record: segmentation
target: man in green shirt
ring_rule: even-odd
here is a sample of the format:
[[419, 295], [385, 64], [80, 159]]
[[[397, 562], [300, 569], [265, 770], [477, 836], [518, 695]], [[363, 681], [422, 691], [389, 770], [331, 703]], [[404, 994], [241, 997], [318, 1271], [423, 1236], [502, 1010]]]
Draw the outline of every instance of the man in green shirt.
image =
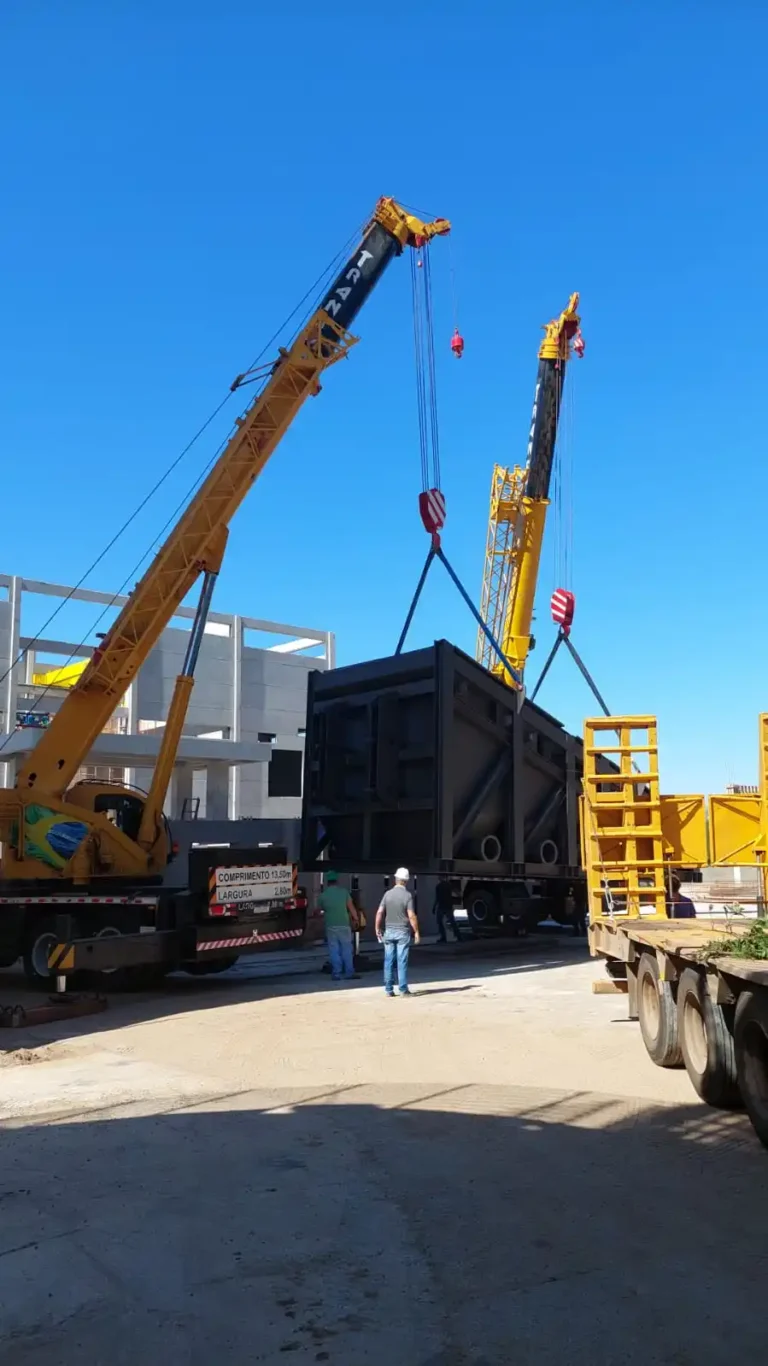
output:
[[324, 917], [326, 939], [331, 966], [332, 979], [337, 982], [343, 979], [352, 980], [359, 976], [354, 970], [353, 949], [353, 932], [358, 926], [357, 910], [347, 890], [338, 884], [338, 875], [330, 870], [325, 875], [325, 886], [319, 898], [319, 905]]

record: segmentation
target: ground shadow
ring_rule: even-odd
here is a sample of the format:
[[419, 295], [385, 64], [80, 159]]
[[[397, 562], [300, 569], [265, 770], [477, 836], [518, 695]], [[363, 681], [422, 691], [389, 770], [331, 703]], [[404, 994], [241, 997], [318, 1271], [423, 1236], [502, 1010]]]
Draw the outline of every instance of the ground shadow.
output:
[[767, 1160], [742, 1116], [720, 1114], [695, 1105], [655, 1108], [597, 1095], [495, 1087], [410, 1088], [353, 1086], [312, 1098], [305, 1092], [240, 1093], [223, 1104], [213, 1096], [197, 1111], [141, 1115], [135, 1106], [84, 1121], [5, 1128], [0, 1194], [0, 1366], [52, 1366], [81, 1360], [120, 1366], [193, 1366], [329, 1362], [349, 1366], [602, 1366], [713, 1366], [763, 1359], [763, 1297], [768, 1196]]

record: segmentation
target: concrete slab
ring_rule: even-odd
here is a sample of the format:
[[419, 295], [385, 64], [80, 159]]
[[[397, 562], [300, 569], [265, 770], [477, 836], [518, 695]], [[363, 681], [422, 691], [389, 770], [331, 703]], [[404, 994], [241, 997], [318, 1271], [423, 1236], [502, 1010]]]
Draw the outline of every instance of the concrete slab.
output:
[[[353, 1366], [719, 1366], [763, 1357], [762, 1287], [768, 1202], [764, 1154], [742, 1115], [708, 1110], [695, 1099], [684, 1075], [654, 1069], [616, 1001], [588, 992], [596, 967], [573, 942], [544, 946], [527, 942], [516, 956], [413, 961], [414, 999], [387, 1001], [376, 977], [339, 989], [311, 979], [205, 987], [164, 996], [166, 1015], [154, 1020], [150, 1001], [120, 1024], [118, 1012], [87, 1039], [56, 1026], [38, 1064], [8, 1062], [0, 1071], [0, 1096], [16, 1069], [40, 1075], [0, 1132], [0, 1366], [53, 1366], [86, 1360], [94, 1366], [239, 1366], [243, 1363]], [[68, 1114], [43, 1122], [39, 1097], [62, 1096], [55, 1073], [73, 1078]]]

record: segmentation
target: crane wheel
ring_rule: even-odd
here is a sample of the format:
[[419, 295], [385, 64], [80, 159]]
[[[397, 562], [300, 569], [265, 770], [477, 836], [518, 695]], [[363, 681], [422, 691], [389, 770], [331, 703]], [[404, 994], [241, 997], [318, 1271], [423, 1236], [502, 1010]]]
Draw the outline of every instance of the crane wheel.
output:
[[684, 1063], [694, 1089], [704, 1102], [717, 1108], [736, 1108], [740, 1103], [732, 1023], [733, 1009], [718, 1004], [711, 999], [703, 974], [693, 968], [686, 968], [680, 978], [677, 991], [677, 1014], [678, 1034]]
[[751, 1122], [762, 1144], [768, 1148], [768, 998], [762, 988], [752, 991], [745, 991], [739, 996], [735, 1014], [735, 1051], [738, 1081], [742, 1098]]
[[640, 959], [637, 977], [637, 1009], [642, 1036], [649, 1056], [658, 1066], [668, 1068], [682, 1066], [683, 1057], [678, 1038], [676, 1003], [670, 983], [661, 979], [656, 957], [645, 952]]
[[228, 971], [238, 960], [241, 955], [231, 954], [224, 957], [181, 964], [181, 969], [189, 975], [199, 977], [219, 974]]
[[42, 916], [35, 919], [28, 928], [23, 949], [23, 966], [26, 979], [31, 987], [46, 991], [50, 990], [55, 980], [48, 968], [48, 955], [59, 941], [54, 918]]

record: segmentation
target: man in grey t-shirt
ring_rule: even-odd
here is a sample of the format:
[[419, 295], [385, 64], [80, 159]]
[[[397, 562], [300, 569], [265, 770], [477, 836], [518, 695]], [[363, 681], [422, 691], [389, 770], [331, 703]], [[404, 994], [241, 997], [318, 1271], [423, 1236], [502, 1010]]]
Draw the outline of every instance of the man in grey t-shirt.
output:
[[407, 979], [408, 961], [411, 942], [420, 943], [419, 925], [414, 909], [412, 896], [407, 887], [409, 870], [401, 866], [396, 872], [394, 886], [385, 893], [377, 911], [375, 928], [378, 940], [384, 944], [384, 980], [385, 992], [390, 997], [394, 996], [394, 970], [396, 961], [399, 993], [403, 996], [410, 995]]

